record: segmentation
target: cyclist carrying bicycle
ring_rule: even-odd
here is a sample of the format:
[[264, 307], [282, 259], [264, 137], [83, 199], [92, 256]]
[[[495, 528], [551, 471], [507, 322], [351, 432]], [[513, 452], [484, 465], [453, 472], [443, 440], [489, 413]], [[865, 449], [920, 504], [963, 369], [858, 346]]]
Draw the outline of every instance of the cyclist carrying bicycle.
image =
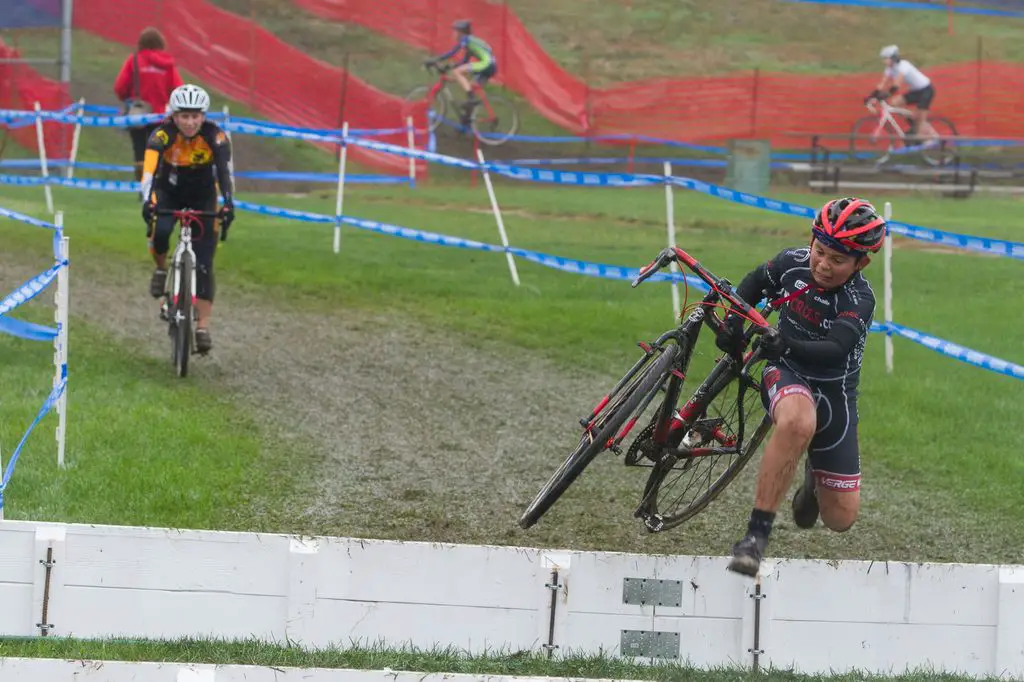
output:
[[462, 106], [462, 125], [467, 126], [473, 110], [480, 102], [469, 79], [471, 74], [475, 84], [482, 88], [497, 72], [497, 63], [492, 49], [484, 40], [472, 34], [471, 23], [467, 20], [460, 20], [453, 23], [453, 29], [457, 42], [453, 48], [444, 54], [425, 61], [424, 65], [432, 65], [455, 56], [458, 52], [463, 51], [462, 61], [452, 71], [455, 78], [467, 94], [467, 100]]
[[[874, 91], [865, 99], [865, 103], [873, 99], [882, 100], [893, 94], [891, 106], [915, 105], [909, 136], [914, 136], [917, 130], [930, 137], [938, 134], [927, 121], [928, 112], [935, 95], [935, 89], [931, 80], [909, 61], [901, 58], [897, 44], [883, 47], [879, 54], [886, 66], [881, 80]], [[907, 90], [904, 94], [897, 94], [904, 86]]]
[[[225, 201], [218, 214], [224, 240], [234, 218], [233, 189], [229, 168], [231, 146], [224, 131], [205, 117], [211, 103], [208, 93], [198, 86], [186, 84], [172, 91], [168, 107], [171, 115], [150, 136], [146, 149], [141, 187], [143, 202], [142, 214], [146, 224], [150, 250], [156, 265], [150, 284], [150, 293], [155, 299], [163, 296], [167, 274], [167, 255], [176, 219], [173, 215], [157, 215], [157, 211], [189, 209], [211, 212], [217, 211], [218, 185]], [[213, 218], [202, 218], [202, 231], [193, 235], [192, 247], [196, 257], [196, 310], [198, 317], [195, 334], [196, 350], [203, 354], [213, 349], [209, 326], [215, 291], [213, 263], [219, 233]]]
[[[820, 516], [826, 528], [843, 533], [854, 524], [859, 510], [861, 473], [857, 432], [857, 387], [865, 345], [876, 302], [870, 283], [860, 274], [883, 243], [887, 225], [868, 201], [850, 197], [827, 202], [813, 221], [810, 246], [785, 250], [748, 273], [736, 290], [740, 297], [753, 304], [765, 295], [771, 300], [781, 299], [779, 335], [762, 337], [762, 354], [766, 358], [760, 396], [774, 427], [762, 459], [746, 535], [733, 546], [729, 570], [755, 577], [779, 507], [795, 473], [802, 453], [808, 452], [802, 485], [792, 499], [793, 522], [800, 528], [812, 528]], [[743, 351], [742, 318], [733, 310], [715, 341], [721, 350], [737, 355]]]

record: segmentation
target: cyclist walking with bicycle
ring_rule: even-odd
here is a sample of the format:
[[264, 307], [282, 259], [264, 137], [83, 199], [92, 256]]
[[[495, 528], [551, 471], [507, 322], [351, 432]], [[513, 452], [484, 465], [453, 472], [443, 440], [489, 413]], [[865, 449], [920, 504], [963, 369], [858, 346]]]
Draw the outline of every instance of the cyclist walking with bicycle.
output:
[[[167, 212], [187, 208], [209, 212], [217, 211], [218, 185], [225, 202], [217, 214], [221, 227], [220, 237], [223, 241], [234, 218], [233, 189], [229, 168], [231, 148], [225, 132], [205, 117], [211, 102], [206, 91], [195, 85], [186, 84], [172, 91], [168, 107], [171, 116], [155, 130], [147, 142], [141, 187], [143, 202], [142, 214], [146, 224], [150, 250], [156, 265], [150, 284], [150, 293], [155, 299], [164, 295], [167, 273], [167, 255], [176, 219]], [[192, 242], [196, 258], [196, 310], [198, 317], [195, 333], [196, 350], [202, 354], [213, 349], [209, 328], [215, 291], [213, 262], [219, 235], [213, 217], [203, 217], [201, 233]]]
[[[935, 89], [931, 80], [909, 61], [901, 58], [897, 44], [883, 47], [879, 55], [885, 63], [885, 69], [881, 80], [874, 91], [864, 100], [867, 102], [873, 99], [882, 100], [893, 94], [891, 106], [899, 107], [905, 104], [915, 106], [909, 137], [914, 137], [918, 132], [929, 137], [939, 135], [927, 120], [928, 112], [935, 95]], [[905, 87], [905, 94], [896, 94]]]
[[[819, 515], [827, 528], [842, 533], [854, 525], [859, 509], [861, 476], [857, 435], [857, 389], [862, 358], [876, 303], [871, 286], [861, 273], [884, 242], [886, 223], [869, 202], [854, 197], [828, 201], [813, 221], [810, 246], [783, 251], [748, 274], [736, 290], [740, 298], [754, 305], [764, 294], [781, 302], [779, 333], [762, 339], [761, 354], [767, 360], [762, 377], [761, 398], [775, 429], [765, 447], [746, 535], [734, 545], [729, 570], [755, 577], [769, 539], [776, 513], [797, 469], [800, 456], [807, 451], [803, 483], [791, 501], [795, 525], [802, 528], [814, 527]], [[715, 342], [721, 350], [737, 356], [743, 351], [743, 318], [732, 310]]]
[[[497, 72], [497, 63], [492, 49], [484, 40], [472, 34], [471, 22], [467, 20], [460, 20], [453, 23], [452, 27], [457, 41], [455, 46], [447, 52], [437, 57], [425, 61], [424, 64], [428, 66], [455, 56], [462, 50], [464, 54], [462, 60], [452, 71], [453, 76], [467, 94], [467, 100], [462, 106], [461, 122], [464, 127], [468, 126], [473, 110], [480, 102], [474, 91], [474, 84], [482, 88]], [[472, 75], [473, 82], [469, 81]]]

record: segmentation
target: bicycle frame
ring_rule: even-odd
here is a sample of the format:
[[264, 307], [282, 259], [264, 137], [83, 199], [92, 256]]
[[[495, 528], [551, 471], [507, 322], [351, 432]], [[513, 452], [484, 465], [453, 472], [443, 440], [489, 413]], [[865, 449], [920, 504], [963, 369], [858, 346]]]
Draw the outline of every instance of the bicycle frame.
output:
[[[438, 72], [439, 76], [437, 80], [429, 89], [427, 95], [427, 100], [430, 101], [434, 100], [447, 82], [454, 82], [454, 78], [449, 75], [451, 67], [443, 67], [435, 64], [426, 68], [432, 68]], [[479, 94], [481, 102], [487, 113], [488, 118], [485, 120], [493, 120], [496, 116], [485, 89], [478, 83], [470, 79], [470, 83], [471, 89]]]
[[[662, 450], [668, 441], [670, 433], [689, 425], [699, 417], [707, 406], [710, 382], [705, 382], [680, 410], [675, 411], [691, 355], [702, 326], [707, 326], [717, 333], [724, 324], [714, 310], [724, 298], [753, 323], [745, 333], [745, 344], [756, 334], [769, 332], [771, 328], [760, 312], [738, 297], [728, 280], [717, 278], [684, 251], [675, 246], [662, 251], [656, 260], [641, 270], [640, 274], [633, 283], [634, 287], [671, 262], [681, 261], [706, 282], [710, 289], [697, 306], [679, 326], [664, 333], [650, 345], [639, 343], [645, 353], [594, 409], [589, 417], [580, 420], [581, 425], [590, 432], [596, 417], [607, 404], [611, 395], [615, 394], [636, 375], [652, 355], [660, 350], [666, 343], [674, 342], [681, 348], [665, 391], [665, 397], [657, 415], [654, 441]], [[721, 448], [693, 448], [664, 450], [679, 457], [734, 454], [742, 443], [742, 420], [740, 432], [732, 442], [723, 442]], [[636, 424], [637, 416], [628, 421], [607, 444], [607, 449], [619, 453], [621, 444]], [[750, 382], [749, 373], [756, 352], [751, 349], [743, 359], [743, 365], [739, 372], [739, 379], [745, 384]], [[636, 414], [642, 414], [658, 393], [654, 392], [642, 402]], [[726, 371], [734, 371], [735, 359], [725, 356], [720, 362], [726, 363]]]

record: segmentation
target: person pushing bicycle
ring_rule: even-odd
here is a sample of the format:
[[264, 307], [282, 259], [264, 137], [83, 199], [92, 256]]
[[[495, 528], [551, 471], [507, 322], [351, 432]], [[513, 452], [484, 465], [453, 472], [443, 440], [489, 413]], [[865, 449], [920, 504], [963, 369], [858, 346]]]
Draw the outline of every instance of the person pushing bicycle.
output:
[[[882, 100], [892, 95], [891, 106], [900, 107], [905, 104], [915, 106], [912, 122], [908, 135], [914, 137], [918, 131], [930, 137], [939, 135], [927, 120], [928, 112], [935, 95], [935, 89], [931, 80], [909, 61], [901, 58], [897, 44], [883, 47], [879, 54], [885, 64], [883, 75], [874, 92], [865, 98], [865, 103], [873, 99]], [[896, 94], [904, 87], [908, 88], [905, 94]]]
[[[738, 296], [753, 305], [765, 295], [781, 304], [778, 334], [762, 338], [761, 354], [767, 360], [762, 376], [761, 399], [775, 428], [765, 447], [746, 535], [733, 546], [729, 570], [755, 577], [766, 548], [778, 507], [792, 480], [802, 453], [807, 452], [803, 483], [791, 501], [794, 521], [799, 528], [812, 528], [820, 516], [826, 528], [843, 533], [854, 524], [859, 510], [861, 477], [858, 438], [857, 388], [863, 354], [875, 307], [875, 294], [862, 272], [883, 243], [888, 225], [869, 202], [848, 196], [827, 202], [813, 220], [810, 246], [784, 250], [746, 275], [737, 289]], [[743, 318], [732, 309], [715, 341], [723, 352], [737, 355], [743, 352]]]
[[[228, 230], [234, 218], [233, 189], [229, 168], [231, 145], [224, 131], [205, 117], [211, 103], [207, 92], [198, 86], [185, 84], [171, 92], [168, 109], [172, 114], [150, 136], [146, 148], [141, 186], [143, 202], [142, 214], [146, 224], [150, 250], [156, 265], [150, 283], [150, 295], [159, 299], [164, 293], [167, 274], [167, 255], [176, 218], [164, 212], [186, 208], [213, 213], [217, 211], [218, 185], [225, 202], [218, 212], [222, 240], [226, 239]], [[213, 349], [209, 327], [215, 291], [213, 264], [218, 234], [213, 217], [203, 217], [201, 234], [194, 235], [192, 244], [196, 257], [196, 310], [198, 317], [195, 334], [196, 351], [206, 353]]]
[[[423, 62], [428, 66], [453, 57], [460, 51], [464, 52], [462, 60], [451, 72], [467, 94], [467, 100], [462, 106], [462, 124], [467, 127], [473, 110], [480, 102], [473, 88], [474, 83], [482, 88], [497, 72], [497, 63], [492, 49], [484, 40], [472, 34], [471, 22], [467, 20], [460, 20], [453, 23], [452, 27], [457, 41], [455, 46], [448, 52]], [[474, 80], [472, 84], [469, 79], [470, 74]]]

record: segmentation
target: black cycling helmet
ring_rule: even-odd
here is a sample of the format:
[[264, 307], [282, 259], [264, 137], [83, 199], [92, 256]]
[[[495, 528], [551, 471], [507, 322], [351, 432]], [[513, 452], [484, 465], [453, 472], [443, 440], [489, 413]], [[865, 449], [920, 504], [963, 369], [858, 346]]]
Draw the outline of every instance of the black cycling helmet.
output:
[[466, 20], [458, 20], [453, 23], [452, 28], [457, 31], [464, 34], [471, 34], [471, 25], [470, 21]]
[[853, 197], [846, 197], [830, 201], [824, 205], [815, 218], [812, 229], [812, 237], [820, 240], [824, 245], [850, 255], [862, 256], [869, 252], [876, 252], [882, 247], [887, 227], [886, 221], [877, 212], [873, 205], [865, 200]]

